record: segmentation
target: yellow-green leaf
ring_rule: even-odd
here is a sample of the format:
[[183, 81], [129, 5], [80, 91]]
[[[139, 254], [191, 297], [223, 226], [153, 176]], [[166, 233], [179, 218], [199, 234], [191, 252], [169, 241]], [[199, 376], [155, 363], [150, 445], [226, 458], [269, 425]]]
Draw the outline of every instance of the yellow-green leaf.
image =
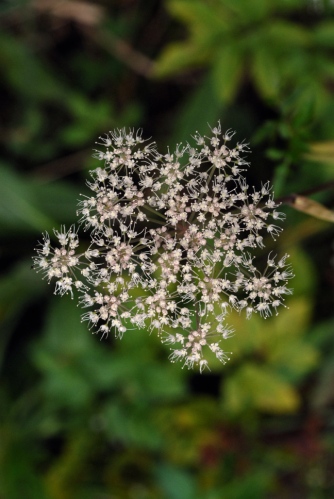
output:
[[208, 59], [209, 54], [205, 51], [199, 51], [197, 46], [192, 43], [175, 43], [167, 46], [167, 47], [162, 53], [160, 57], [156, 62], [153, 72], [153, 77], [157, 77], [160, 78], [172, 75], [194, 67], [200, 66], [205, 63]]
[[223, 404], [224, 410], [228, 411], [231, 415], [240, 413], [246, 410], [257, 409], [269, 413], [291, 413], [297, 410], [300, 403], [299, 395], [294, 388], [273, 371], [264, 366], [260, 366], [248, 363], [244, 363], [239, 370], [225, 382], [224, 391]]
[[268, 355], [268, 361], [271, 365], [281, 369], [286, 375], [286, 379], [294, 381], [314, 368], [317, 364], [319, 358], [319, 354], [313, 346], [296, 338], [291, 338], [290, 340], [273, 345]]
[[277, 317], [273, 319], [274, 330], [278, 332], [277, 335], [280, 337], [284, 335], [290, 338], [293, 336], [300, 336], [304, 334], [310, 323], [310, 319], [312, 312], [312, 304], [308, 298], [304, 296], [299, 297], [293, 297], [289, 300], [289, 304], [288, 308], [281, 308]]
[[215, 31], [229, 28], [231, 23], [231, 13], [224, 3], [218, 0], [213, 6], [211, 2], [203, 2], [203, 0], [169, 0], [167, 3], [167, 7], [171, 14], [177, 18], [185, 24], [190, 32], [197, 38], [205, 38]]

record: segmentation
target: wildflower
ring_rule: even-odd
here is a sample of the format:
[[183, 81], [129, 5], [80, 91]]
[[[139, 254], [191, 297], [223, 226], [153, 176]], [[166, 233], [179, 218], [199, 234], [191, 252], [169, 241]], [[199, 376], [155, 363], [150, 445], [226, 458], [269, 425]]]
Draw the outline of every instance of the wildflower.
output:
[[90, 246], [81, 253], [77, 231], [73, 228], [54, 232], [60, 246], [52, 247], [48, 233], [44, 235], [34, 260], [36, 269], [41, 270], [48, 281], [56, 280], [55, 292], [62, 295], [78, 290], [80, 306], [91, 309], [81, 317], [104, 338], [110, 331], [120, 338], [135, 326], [156, 333], [163, 343], [170, 345], [172, 351], [169, 357], [172, 362], [180, 361], [189, 368], [198, 366], [200, 372], [209, 367], [208, 352], [224, 364], [230, 357], [222, 345], [233, 332], [226, 322], [230, 310], [245, 311], [248, 318], [257, 313], [266, 318], [284, 304], [284, 295], [291, 293], [286, 284], [293, 275], [284, 255], [278, 262], [269, 254], [265, 271], [258, 270], [251, 252], [264, 246], [262, 234], [268, 233], [275, 239], [282, 229], [274, 223], [284, 217], [278, 210], [268, 182], [259, 191], [251, 190], [242, 174], [248, 164], [242, 154], [249, 151], [246, 143], [238, 143], [234, 148], [228, 145], [234, 135], [233, 131], [222, 132], [219, 124], [212, 131], [212, 137], [204, 137], [197, 133], [194, 137], [197, 147], [178, 145], [175, 151], [162, 155], [157, 151], [155, 143], [146, 143], [139, 132], [118, 130], [99, 138], [98, 145], [104, 148], [93, 155], [104, 164], [91, 172], [91, 181], [87, 183], [92, 194], [82, 197], [78, 207], [79, 224], [90, 233]]

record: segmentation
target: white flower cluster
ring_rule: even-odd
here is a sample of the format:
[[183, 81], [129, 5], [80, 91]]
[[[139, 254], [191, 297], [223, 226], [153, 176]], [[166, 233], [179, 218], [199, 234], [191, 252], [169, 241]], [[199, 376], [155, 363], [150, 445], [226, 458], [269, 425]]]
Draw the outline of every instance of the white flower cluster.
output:
[[51, 248], [48, 233], [37, 250], [35, 267], [44, 271], [48, 279], [56, 278], [56, 294], [73, 293], [73, 287], [80, 291], [80, 304], [90, 310], [82, 316], [103, 336], [112, 331], [120, 338], [128, 330], [141, 328], [157, 333], [163, 343], [171, 345], [171, 361], [181, 360], [188, 367], [198, 366], [201, 372], [208, 364], [207, 352], [211, 351], [223, 364], [229, 358], [221, 343], [233, 333], [225, 321], [230, 309], [245, 310], [248, 318], [255, 312], [267, 317], [281, 305], [290, 290], [286, 286], [293, 273], [286, 263], [287, 255], [277, 261], [269, 255], [264, 272], [257, 269], [250, 251], [264, 246], [262, 233], [269, 233], [274, 239], [281, 230], [274, 222], [283, 218], [272, 197], [268, 182], [258, 191], [250, 190], [242, 173], [248, 164], [241, 154], [248, 151], [247, 144], [239, 143], [233, 148], [228, 146], [233, 134], [229, 131], [222, 135], [220, 125], [212, 130], [211, 137], [194, 136], [197, 147], [179, 145], [174, 153], [159, 154], [154, 143], [146, 144], [139, 132], [119, 130], [100, 138], [101, 151], [96, 151], [94, 156], [103, 162], [103, 166], [91, 172], [92, 181], [87, 183], [93, 194], [84, 197], [79, 206], [80, 225], [90, 232], [91, 244], [85, 252], [79, 252], [79, 241], [75, 228], [54, 232], [60, 243], [59, 248]]

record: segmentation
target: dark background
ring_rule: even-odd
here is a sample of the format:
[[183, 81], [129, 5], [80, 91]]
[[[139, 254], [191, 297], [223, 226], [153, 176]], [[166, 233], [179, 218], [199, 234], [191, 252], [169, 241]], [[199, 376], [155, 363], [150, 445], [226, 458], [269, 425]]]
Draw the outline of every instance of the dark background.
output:
[[[14, 1], [0, 3], [1, 132], [0, 187], [0, 370], [0, 499], [188, 499], [331, 498], [334, 494], [334, 342], [333, 293], [334, 279], [333, 214], [334, 194], [334, 2], [322, 0], [226, 0]], [[101, 341], [82, 324], [75, 300], [53, 296], [53, 289], [31, 269], [33, 252], [42, 231], [76, 223], [76, 204], [90, 170], [98, 164], [91, 156], [97, 137], [117, 127], [143, 128], [145, 136], [155, 139], [161, 152], [191, 138], [196, 130], [206, 134], [220, 119], [223, 129], [234, 128], [239, 141], [245, 138], [252, 150], [248, 182], [255, 186], [270, 180], [288, 218], [278, 241], [267, 240], [267, 248], [277, 254], [290, 253], [295, 275], [291, 285], [295, 290], [278, 316], [271, 319], [231, 317], [237, 334], [228, 343], [233, 354], [228, 365], [212, 364], [212, 370], [201, 375], [168, 362], [168, 349], [156, 338], [141, 332]], [[302, 194], [321, 205], [308, 204], [301, 213], [293, 208], [294, 194]]]

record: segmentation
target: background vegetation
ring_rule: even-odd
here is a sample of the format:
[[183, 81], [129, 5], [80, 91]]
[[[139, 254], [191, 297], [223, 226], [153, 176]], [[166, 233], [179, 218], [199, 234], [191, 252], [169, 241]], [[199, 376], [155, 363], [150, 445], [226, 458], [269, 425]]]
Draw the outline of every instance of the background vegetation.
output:
[[[0, 4], [1, 127], [0, 194], [0, 256], [2, 264], [0, 279], [0, 499], [192, 499], [331, 498], [334, 494], [334, 267], [333, 232], [334, 140], [334, 6], [330, 0], [85, 0], [6, 0]], [[237, 315], [233, 319], [237, 333], [229, 342], [233, 356], [228, 366], [214, 365], [211, 372], [200, 375], [167, 362], [168, 352], [155, 337], [139, 334], [99, 341], [80, 321], [80, 312], [69, 298], [53, 297], [52, 289], [31, 270], [31, 256], [42, 231], [75, 222], [76, 203], [90, 168], [97, 166], [90, 153], [98, 136], [115, 127], [143, 127], [145, 136], [155, 138], [160, 150], [188, 138], [197, 130], [204, 133], [220, 119], [223, 129], [236, 129], [238, 140], [247, 139], [252, 149], [249, 183], [271, 181], [287, 215], [285, 230], [277, 243], [268, 242], [268, 247], [278, 253], [289, 251], [295, 272], [294, 293], [278, 317], [246, 321]]]

